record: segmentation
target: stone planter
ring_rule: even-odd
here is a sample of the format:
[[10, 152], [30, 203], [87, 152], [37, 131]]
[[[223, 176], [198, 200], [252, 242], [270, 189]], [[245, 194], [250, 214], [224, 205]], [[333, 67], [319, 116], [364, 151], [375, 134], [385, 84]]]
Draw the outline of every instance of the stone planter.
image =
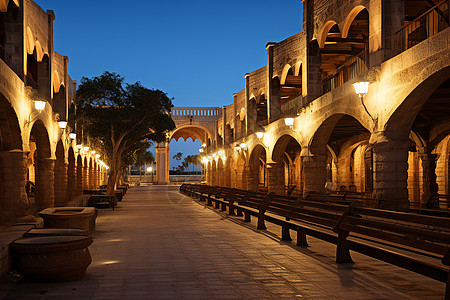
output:
[[55, 208], [49, 208], [42, 210], [38, 215], [44, 219], [44, 227], [49, 228], [66, 228], [79, 229], [91, 232], [95, 226], [95, 208], [91, 207], [59, 207]]
[[92, 238], [85, 236], [50, 236], [48, 237], [39, 237], [19, 239], [12, 243], [10, 247], [13, 255], [13, 266], [20, 272], [26, 276], [34, 279], [46, 281], [68, 281], [80, 279], [85, 276], [87, 267], [91, 264], [92, 259], [87, 246], [92, 245]]
[[90, 234], [88, 231], [77, 229], [53, 228], [34, 228], [27, 232], [23, 235], [24, 238], [33, 237], [55, 236], [89, 236]]

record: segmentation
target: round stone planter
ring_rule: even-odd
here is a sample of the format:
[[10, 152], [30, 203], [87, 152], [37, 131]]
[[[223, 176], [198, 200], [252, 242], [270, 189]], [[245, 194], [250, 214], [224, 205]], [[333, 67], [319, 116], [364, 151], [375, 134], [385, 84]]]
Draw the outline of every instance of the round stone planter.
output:
[[34, 279], [46, 281], [70, 281], [80, 279], [85, 276], [87, 267], [91, 264], [92, 259], [88, 247], [92, 242], [91, 238], [84, 236], [50, 236], [48, 237], [40, 237], [26, 238], [17, 240], [10, 245], [13, 257], [13, 265], [17, 270], [26, 276]]
[[84, 230], [90, 232], [94, 229], [95, 225], [95, 208], [91, 207], [58, 207], [54, 208], [48, 208], [43, 210], [39, 212], [39, 216], [44, 219], [44, 226], [47, 228], [64, 228], [79, 229]]
[[90, 233], [88, 231], [77, 229], [54, 228], [36, 228], [26, 232], [23, 236], [24, 238], [31, 237], [56, 236], [89, 236]]

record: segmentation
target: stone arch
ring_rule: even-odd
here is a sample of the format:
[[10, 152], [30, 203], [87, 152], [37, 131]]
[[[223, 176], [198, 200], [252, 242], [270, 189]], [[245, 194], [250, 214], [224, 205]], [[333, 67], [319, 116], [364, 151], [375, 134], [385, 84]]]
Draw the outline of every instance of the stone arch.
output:
[[319, 31], [320, 33], [318, 41], [318, 44], [320, 48], [324, 48], [326, 39], [329, 32], [332, 27], [338, 24], [334, 21], [330, 20], [331, 21], [328, 21], [323, 25], [322, 30]]
[[67, 153], [68, 160], [67, 173], [67, 188], [68, 198], [69, 202], [71, 200], [77, 195], [76, 190], [76, 170], [77, 170], [76, 166], [76, 162], [75, 153], [72, 147], [69, 147]]
[[266, 177], [267, 171], [266, 160], [267, 162], [266, 155], [266, 149], [262, 145], [258, 144], [253, 149], [249, 157], [248, 164], [247, 184], [247, 188], [250, 190], [256, 191], [260, 188], [267, 187], [267, 182]]
[[203, 143], [207, 143], [207, 138], [213, 137], [209, 129], [201, 125], [194, 124], [196, 125], [185, 125], [177, 126], [177, 128], [172, 132], [171, 133], [169, 137], [169, 140], [174, 139], [177, 141], [181, 136], [185, 140], [186, 140], [190, 137], [194, 142], [197, 138], [198, 139]]
[[281, 177], [283, 179], [278, 184], [284, 187], [287, 187], [289, 192], [294, 192], [299, 195], [303, 191], [302, 174], [301, 152], [302, 148], [299, 142], [291, 135], [284, 133], [276, 142], [273, 148], [272, 155], [272, 160], [276, 163], [280, 165], [282, 174], [278, 174], [277, 177]]
[[224, 186], [227, 187], [231, 187], [231, 160], [228, 156], [225, 160], [224, 167]]
[[291, 71], [292, 67], [290, 64], [286, 64], [283, 69], [280, 81], [280, 84], [283, 85], [287, 82], [286, 81], [289, 71]]
[[21, 129], [19, 123], [16, 112], [11, 105], [4, 95], [0, 93], [0, 110], [2, 118], [0, 125], [0, 151], [5, 151], [17, 149], [19, 150], [23, 150]]
[[224, 165], [223, 161], [221, 157], [219, 157], [217, 161], [217, 181], [216, 185], [223, 187], [224, 185]]
[[46, 128], [41, 120], [37, 120], [32, 127], [30, 137], [30, 144], [34, 144], [36, 147], [29, 147], [35, 150], [31, 154], [35, 159], [35, 203], [38, 210], [40, 210], [54, 206], [54, 162], [51, 158], [51, 150], [49, 136]]
[[62, 86], [64, 87], [64, 82], [61, 81], [59, 74], [57, 70], [54, 70], [53, 75], [53, 91], [55, 94], [59, 93], [61, 85]]
[[64, 206], [67, 201], [67, 168], [65, 152], [64, 146], [62, 140], [59, 140], [57, 144], [55, 154], [56, 158], [54, 172], [54, 176], [55, 206]]
[[19, 8], [19, 0], [0, 0], [0, 12], [4, 13], [7, 12], [8, 7], [10, 3], [11, 2], [15, 4], [17, 8], [18, 6]]
[[77, 192], [76, 195], [79, 195], [83, 193], [83, 180], [84, 175], [83, 164], [83, 158], [80, 153], [77, 155], [76, 166], [76, 188]]
[[401, 103], [391, 114], [384, 128], [386, 137], [393, 139], [405, 140], [408, 139], [411, 129], [417, 115], [428, 100], [431, 95], [435, 92], [435, 90], [445, 82], [450, 79], [450, 65], [436, 72], [411, 89], [411, 92], [407, 94], [407, 95]]
[[357, 5], [359, 6], [354, 7], [347, 16], [343, 26], [342, 33], [342, 38], [347, 38], [348, 33], [351, 25], [359, 13], [365, 9], [367, 10], [367, 8], [361, 5]]

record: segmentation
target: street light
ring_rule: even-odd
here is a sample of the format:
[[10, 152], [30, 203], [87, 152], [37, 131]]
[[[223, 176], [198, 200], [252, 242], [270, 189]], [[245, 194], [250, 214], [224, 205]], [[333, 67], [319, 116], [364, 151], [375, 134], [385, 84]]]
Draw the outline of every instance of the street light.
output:
[[61, 129], [65, 129], [67, 126], [67, 122], [65, 121], [59, 121], [58, 124], [60, 128]]
[[44, 110], [45, 108], [46, 103], [45, 101], [37, 100], [33, 102], [36, 104], [35, 105], [35, 109], [39, 111], [40, 112]]
[[294, 123], [294, 118], [290, 117], [288, 117], [284, 119], [286, 126], [292, 127]]
[[73, 140], [77, 139], [76, 138], [76, 133], [71, 132], [70, 134], [69, 132], [69, 138]]
[[360, 97], [361, 103], [364, 108], [366, 112], [372, 120], [372, 121], [376, 121], [375, 120], [369, 112], [364, 103], [364, 98], [368, 91], [369, 86], [370, 82], [366, 81], [362, 81], [358, 82], [354, 82], [353, 86], [357, 95]]

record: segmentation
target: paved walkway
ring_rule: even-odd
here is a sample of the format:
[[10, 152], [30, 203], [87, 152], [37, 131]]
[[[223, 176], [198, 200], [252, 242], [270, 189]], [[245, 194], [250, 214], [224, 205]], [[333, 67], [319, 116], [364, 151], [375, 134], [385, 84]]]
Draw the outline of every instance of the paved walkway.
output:
[[269, 227], [273, 232], [256, 231], [254, 224], [246, 225], [235, 219], [205, 207], [178, 193], [176, 187], [139, 187], [130, 189], [124, 200], [116, 210], [104, 210], [100, 212], [93, 244], [90, 248], [93, 261], [84, 280], [65, 283], [33, 283], [24, 280], [18, 283], [3, 281], [0, 287], [0, 295], [5, 299], [212, 299], [431, 299], [442, 299], [445, 288], [443, 284], [408, 271], [357, 254], [353, 255], [356, 265], [338, 266], [334, 261], [334, 246], [314, 239], [309, 239], [311, 247], [303, 249], [288, 243], [278, 242], [279, 227]]

